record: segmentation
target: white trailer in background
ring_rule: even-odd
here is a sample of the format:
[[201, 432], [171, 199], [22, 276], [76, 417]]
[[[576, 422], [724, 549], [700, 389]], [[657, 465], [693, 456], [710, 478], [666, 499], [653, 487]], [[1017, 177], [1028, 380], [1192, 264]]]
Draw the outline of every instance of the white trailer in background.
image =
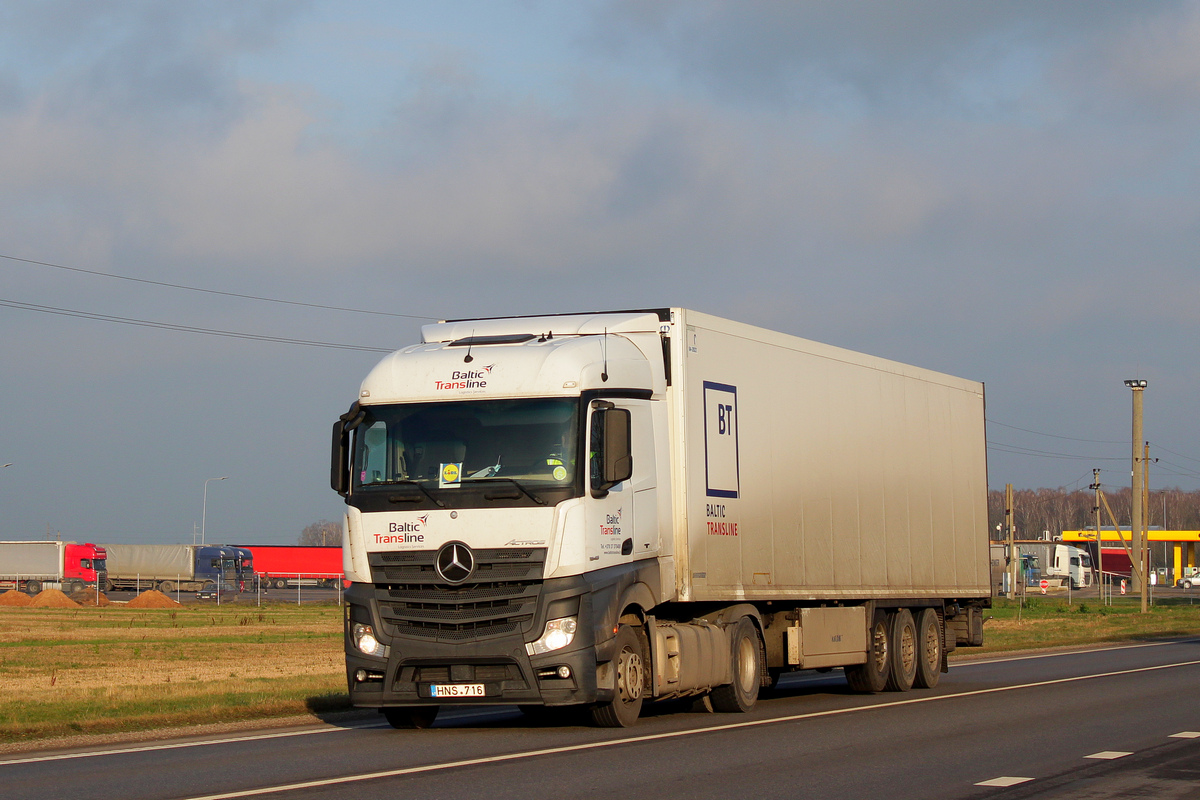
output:
[[422, 342], [386, 356], [361, 384], [356, 401], [334, 426], [331, 482], [348, 504], [345, 541], [347, 678], [354, 705], [381, 708], [394, 726], [427, 725], [443, 704], [588, 705], [601, 725], [632, 725], [646, 700], [708, 694], [718, 710], [743, 711], [785, 670], [840, 667], [858, 691], [904, 690], [935, 685], [950, 648], [982, 644], [982, 610], [990, 604], [983, 386], [974, 382], [682, 309], [453, 321], [424, 326]]

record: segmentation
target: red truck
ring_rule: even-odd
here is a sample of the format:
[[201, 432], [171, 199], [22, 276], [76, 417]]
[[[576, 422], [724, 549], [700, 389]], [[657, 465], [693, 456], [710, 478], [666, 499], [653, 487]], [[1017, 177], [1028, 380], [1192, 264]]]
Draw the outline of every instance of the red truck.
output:
[[263, 588], [286, 588], [298, 585], [306, 586], [333, 587], [343, 578], [342, 547], [259, 545], [236, 545], [252, 552], [254, 572]]
[[18, 589], [34, 596], [45, 588], [59, 589], [69, 594], [76, 591], [96, 588], [98, 579], [103, 584], [107, 578], [105, 550], [96, 544], [52, 541], [0, 541], [0, 589]]

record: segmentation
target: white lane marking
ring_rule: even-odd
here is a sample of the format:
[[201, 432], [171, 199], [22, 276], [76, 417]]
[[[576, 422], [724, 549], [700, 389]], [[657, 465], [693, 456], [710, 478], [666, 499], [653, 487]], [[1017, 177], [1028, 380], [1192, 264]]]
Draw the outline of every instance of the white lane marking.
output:
[[1182, 662], [1042, 681], [1025, 684], [995, 687], [942, 695], [924, 696], [889, 702], [734, 723], [706, 727], [513, 753], [344, 776], [193, 797], [187, 800], [225, 800], [339, 785], [489, 764], [534, 758], [542, 756], [576, 752], [719, 732], [875, 710], [1056, 685], [1073, 682], [1143, 673], [1179, 667], [1200, 666], [1200, 659]]
[[1133, 644], [1118, 644], [1081, 650], [1070, 650], [1014, 656], [998, 656], [966, 660], [957, 660], [950, 663], [953, 668], [958, 668], [984, 664], [994, 664], [1028, 660], [1124, 650], [1198, 643], [1200, 639], [1191, 638], [1185, 639]]
[[1131, 752], [1119, 751], [1102, 751], [1083, 757], [1087, 759], [1112, 760], [1128, 756], [1132, 754]]
[[147, 752], [253, 741], [374, 728], [387, 727], [383, 725], [366, 725], [360, 726], [333, 727], [269, 733], [215, 739], [157, 744], [113, 749], [37, 756], [7, 760], [0, 760], [0, 767], [11, 765], [64, 760], [131, 753]]
[[1173, 734], [1169, 738], [1182, 738], [1191, 739], [1200, 738], [1200, 732], [1192, 731], [1185, 731]]
[[1003, 776], [974, 784], [977, 786], [994, 787], [1009, 787], [1033, 780], [1033, 778], [1025, 777], [1019, 777]]

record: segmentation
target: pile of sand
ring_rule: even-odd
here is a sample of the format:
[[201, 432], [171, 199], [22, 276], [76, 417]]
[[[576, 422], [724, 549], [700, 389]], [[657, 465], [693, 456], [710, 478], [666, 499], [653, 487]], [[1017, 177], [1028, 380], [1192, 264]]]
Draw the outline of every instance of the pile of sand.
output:
[[0, 594], [0, 606], [28, 606], [32, 599], [24, 593], [14, 589]]
[[94, 607], [98, 606], [102, 607], [111, 605], [111, 602], [103, 592], [98, 594], [93, 590], [82, 590], [74, 592], [70, 595], [70, 599], [82, 606]]
[[180, 608], [182, 605], [159, 591], [154, 589], [150, 589], [142, 593], [125, 605], [129, 608]]
[[29, 604], [30, 607], [63, 608], [79, 607], [79, 604], [72, 600], [60, 590], [56, 589], [45, 589], [34, 597]]

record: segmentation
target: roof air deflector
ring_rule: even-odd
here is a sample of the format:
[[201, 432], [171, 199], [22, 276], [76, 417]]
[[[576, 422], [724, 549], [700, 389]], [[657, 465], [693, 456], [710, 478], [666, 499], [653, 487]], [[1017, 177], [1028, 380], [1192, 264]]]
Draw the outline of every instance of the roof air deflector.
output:
[[478, 336], [465, 337], [453, 341], [447, 346], [479, 346], [513, 344], [520, 344], [536, 338], [534, 334], [508, 334], [504, 335]]

